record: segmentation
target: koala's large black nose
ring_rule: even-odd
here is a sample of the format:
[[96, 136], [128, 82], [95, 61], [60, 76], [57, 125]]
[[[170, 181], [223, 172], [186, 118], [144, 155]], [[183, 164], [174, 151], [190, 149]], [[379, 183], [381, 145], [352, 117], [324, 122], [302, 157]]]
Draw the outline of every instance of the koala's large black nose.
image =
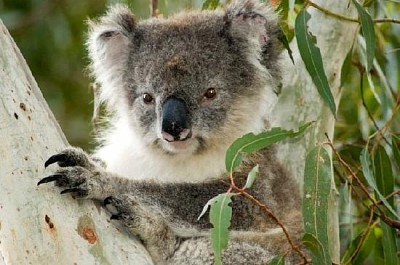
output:
[[165, 140], [170, 142], [175, 141], [182, 141], [187, 139], [191, 137], [191, 131], [189, 123], [189, 112], [186, 103], [181, 99], [171, 96], [164, 102], [162, 110], [162, 135]]

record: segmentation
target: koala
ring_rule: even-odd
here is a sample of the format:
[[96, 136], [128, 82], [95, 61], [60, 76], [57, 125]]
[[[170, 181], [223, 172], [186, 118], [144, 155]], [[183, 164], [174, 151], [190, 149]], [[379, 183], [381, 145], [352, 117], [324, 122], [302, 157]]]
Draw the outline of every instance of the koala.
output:
[[[229, 175], [225, 169], [225, 152], [234, 140], [249, 132], [258, 133], [268, 129], [272, 108], [277, 99], [275, 90], [279, 84], [280, 73], [279, 56], [280, 52], [278, 18], [272, 8], [255, 0], [238, 0], [231, 3], [222, 10], [204, 11], [186, 11], [167, 18], [154, 18], [138, 21], [129, 9], [122, 5], [112, 6], [104, 16], [90, 23], [87, 45], [91, 62], [90, 68], [95, 81], [101, 88], [99, 99], [107, 107], [109, 126], [98, 136], [100, 145], [91, 156], [78, 148], [71, 147], [52, 156], [46, 161], [45, 166], [57, 163], [59, 167], [54, 174], [39, 181], [38, 185], [51, 182], [62, 189], [62, 194], [70, 193], [78, 198], [102, 201], [114, 220], [122, 224], [143, 243], [155, 264], [203, 264], [214, 263], [209, 230], [211, 226], [207, 217], [198, 218], [203, 208], [210, 199], [229, 190]], [[233, 196], [232, 202], [233, 213], [231, 223], [229, 244], [222, 256], [223, 264], [267, 264], [276, 254], [294, 256], [281, 228], [255, 204], [241, 196]], [[248, 156], [233, 175], [237, 186], [242, 187], [251, 168], [259, 164], [259, 176], [248, 192], [267, 205], [286, 227], [297, 244], [302, 234], [301, 199], [298, 184], [277, 159], [275, 147], [270, 147]]]

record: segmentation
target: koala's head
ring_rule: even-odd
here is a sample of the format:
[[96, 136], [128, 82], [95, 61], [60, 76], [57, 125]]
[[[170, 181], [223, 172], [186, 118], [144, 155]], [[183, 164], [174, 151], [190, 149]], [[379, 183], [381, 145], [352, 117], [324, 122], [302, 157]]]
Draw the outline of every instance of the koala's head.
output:
[[262, 130], [268, 117], [266, 113], [270, 110], [275, 97], [273, 92], [279, 75], [278, 56], [280, 49], [277, 38], [278, 31], [276, 15], [268, 7], [254, 0], [242, 1], [238, 0], [222, 11], [185, 12], [167, 19], [159, 18], [137, 21], [129, 9], [123, 6], [112, 7], [106, 15], [95, 22], [90, 22], [88, 47], [92, 63], [91, 67], [96, 80], [102, 87], [100, 100], [107, 103], [108, 109], [129, 123], [131, 130], [150, 146], [168, 153], [187, 153], [196, 154], [217, 146], [227, 146], [235, 139], [248, 132]]

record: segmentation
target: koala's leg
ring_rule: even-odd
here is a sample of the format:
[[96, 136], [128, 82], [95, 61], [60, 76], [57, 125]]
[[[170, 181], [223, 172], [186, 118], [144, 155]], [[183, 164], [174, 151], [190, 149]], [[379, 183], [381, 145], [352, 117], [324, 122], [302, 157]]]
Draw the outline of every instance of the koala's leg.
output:
[[[205, 231], [200, 235], [189, 237], [179, 237], [158, 213], [159, 209], [153, 209], [148, 205], [142, 205], [139, 198], [133, 195], [118, 195], [106, 198], [104, 203], [107, 209], [113, 213], [111, 219], [115, 219], [119, 221], [134, 234], [138, 236], [142, 241], [151, 255], [155, 263], [159, 265], [212, 265], [214, 262], [213, 254], [209, 237], [209, 231]], [[255, 265], [267, 264], [274, 255], [254, 242], [250, 243], [237, 238], [231, 240], [228, 247], [223, 253], [222, 259], [224, 265], [249, 264]]]
[[134, 195], [128, 194], [110, 196], [104, 200], [104, 205], [112, 214], [111, 218], [120, 221], [131, 233], [135, 235], [141, 240], [152, 257], [155, 264], [167, 264], [167, 262], [172, 257], [179, 246], [182, 240], [167, 224], [164, 219], [160, 214], [158, 209], [152, 209], [152, 206], [142, 204], [139, 198]]

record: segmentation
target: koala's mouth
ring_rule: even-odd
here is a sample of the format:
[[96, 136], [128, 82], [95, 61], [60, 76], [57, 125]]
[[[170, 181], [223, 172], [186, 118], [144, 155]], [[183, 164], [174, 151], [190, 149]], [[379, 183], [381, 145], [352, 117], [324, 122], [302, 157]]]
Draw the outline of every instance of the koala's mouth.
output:
[[193, 155], [201, 153], [201, 152], [205, 147], [204, 139], [201, 137], [192, 136], [190, 132], [190, 137], [189, 135], [185, 138], [181, 140], [177, 140], [169, 141], [167, 140], [163, 137], [158, 138], [156, 142], [159, 149], [160, 149], [164, 152], [172, 155], [175, 154], [180, 154]]

